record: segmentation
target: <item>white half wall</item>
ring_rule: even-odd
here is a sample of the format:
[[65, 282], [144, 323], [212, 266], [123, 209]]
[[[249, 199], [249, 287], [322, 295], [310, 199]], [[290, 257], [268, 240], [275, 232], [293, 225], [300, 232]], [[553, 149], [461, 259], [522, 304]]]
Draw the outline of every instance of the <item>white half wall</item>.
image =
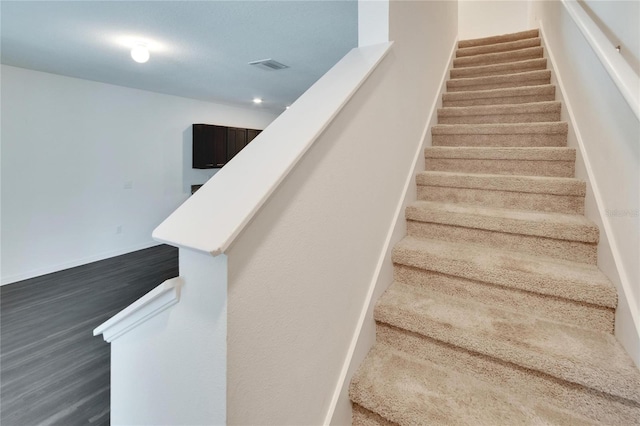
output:
[[[362, 308], [359, 326], [353, 338], [348, 356], [344, 366], [340, 382], [335, 395], [336, 399], [334, 411], [329, 413], [325, 423], [338, 426], [347, 424], [351, 421], [352, 409], [351, 402], [349, 398], [349, 387], [351, 379], [375, 342], [376, 336], [376, 325], [373, 314], [376, 303], [393, 280], [393, 274], [392, 251], [396, 243], [407, 235], [405, 213], [406, 207], [411, 203], [417, 200], [417, 187], [415, 179], [416, 175], [425, 170], [424, 148], [431, 146], [431, 127], [437, 123], [437, 109], [442, 107], [442, 93], [446, 92], [446, 84], [457, 46], [457, 39], [451, 41], [449, 59], [446, 63], [442, 64], [441, 75], [437, 76], [437, 67], [430, 67], [428, 78], [434, 82], [439, 80], [439, 92], [432, 102], [429, 118], [425, 127], [421, 145], [417, 146], [412, 166], [407, 172], [405, 186], [402, 191], [403, 197], [396, 206], [393, 225], [389, 229], [383, 255], [379, 261]], [[394, 34], [403, 29], [401, 24], [393, 28]]]
[[564, 98], [562, 118], [575, 124], [575, 128], [570, 126], [568, 145], [577, 148], [576, 177], [587, 181], [587, 193], [585, 205], [585, 215], [600, 227], [600, 242], [598, 246], [598, 266], [618, 289], [618, 306], [616, 312], [615, 335], [640, 367], [640, 268], [638, 261], [640, 257], [640, 122], [589, 44], [560, 1], [535, 2], [532, 18], [539, 23], [544, 35], [547, 54], [552, 54], [554, 61], [554, 80]]
[[111, 424], [115, 426], [144, 425], [224, 425], [226, 416], [226, 341], [227, 319], [226, 305], [227, 259], [223, 254], [216, 257], [180, 248], [180, 268], [183, 284], [180, 289], [180, 299], [178, 303], [112, 341], [111, 346]]
[[1, 72], [1, 142], [2, 156], [1, 171], [2, 285], [155, 245], [151, 237], [152, 230], [189, 196], [191, 185], [204, 183], [217, 171], [191, 169], [191, 123], [206, 123], [255, 128], [265, 128], [276, 116], [257, 107], [240, 108], [138, 90], [2, 65]]
[[463, 0], [458, 2], [458, 38], [461, 40], [491, 36], [522, 31], [529, 29], [528, 22], [528, 18], [529, 0]]
[[[434, 1], [415, 2], [391, 1], [389, 9], [392, 49], [264, 205], [227, 251], [229, 266], [228, 310], [228, 377], [227, 424], [322, 425], [332, 411], [345, 381], [344, 366], [351, 361], [350, 349], [359, 332], [358, 323], [368, 307], [367, 294], [377, 281], [376, 269], [387, 253], [388, 237], [394, 225], [398, 206], [403, 200], [407, 176], [412, 170], [416, 152], [421, 146], [431, 107], [440, 90], [440, 82], [456, 37], [457, 3]], [[342, 419], [349, 418], [350, 405], [341, 398], [339, 411]], [[381, 283], [391, 284], [390, 275]]]

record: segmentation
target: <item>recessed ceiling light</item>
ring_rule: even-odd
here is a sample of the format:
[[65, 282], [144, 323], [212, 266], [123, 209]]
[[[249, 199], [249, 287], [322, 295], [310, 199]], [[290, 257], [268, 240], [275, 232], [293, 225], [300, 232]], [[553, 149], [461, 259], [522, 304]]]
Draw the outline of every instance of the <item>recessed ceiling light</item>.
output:
[[284, 107], [288, 110], [290, 107], [291, 106], [288, 106]]
[[131, 52], [131, 56], [133, 60], [139, 63], [145, 63], [149, 60], [150, 56], [149, 50], [147, 46], [141, 43], [138, 43], [132, 47]]
[[258, 104], [260, 104], [264, 101], [260, 98], [254, 98], [253, 101], [253, 103]]

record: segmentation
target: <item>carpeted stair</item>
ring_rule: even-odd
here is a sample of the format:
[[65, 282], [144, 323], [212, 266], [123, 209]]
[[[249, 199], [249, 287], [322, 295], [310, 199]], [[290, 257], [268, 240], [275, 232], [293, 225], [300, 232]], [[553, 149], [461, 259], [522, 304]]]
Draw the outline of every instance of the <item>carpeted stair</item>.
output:
[[407, 236], [393, 248], [394, 281], [377, 303], [374, 314], [377, 326], [376, 343], [354, 376], [350, 388], [354, 425], [445, 425], [586, 424], [629, 425], [640, 424], [640, 372], [613, 335], [617, 296], [615, 288], [596, 265], [599, 229], [583, 215], [586, 183], [574, 178], [576, 151], [566, 147], [568, 124], [560, 121], [561, 103], [557, 102], [537, 30], [523, 32], [460, 42], [436, 124], [432, 129], [432, 147], [425, 149], [426, 171], [416, 175], [418, 200], [406, 209]]

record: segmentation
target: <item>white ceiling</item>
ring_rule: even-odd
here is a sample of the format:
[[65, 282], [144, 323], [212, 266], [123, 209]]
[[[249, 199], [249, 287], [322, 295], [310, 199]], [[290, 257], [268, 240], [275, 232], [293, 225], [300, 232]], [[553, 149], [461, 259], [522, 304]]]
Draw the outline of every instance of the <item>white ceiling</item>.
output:
[[[249, 106], [253, 97], [261, 97], [265, 102], [258, 107], [280, 112], [299, 96], [357, 43], [357, 0], [325, 1], [81, 1], [1, 1], [0, 5], [1, 27], [1, 60], [3, 64], [157, 92], [209, 101]], [[145, 64], [134, 63], [126, 46], [136, 39], [148, 41], [152, 58]], [[249, 61], [271, 58], [291, 67], [285, 70], [267, 71], [248, 65]]]

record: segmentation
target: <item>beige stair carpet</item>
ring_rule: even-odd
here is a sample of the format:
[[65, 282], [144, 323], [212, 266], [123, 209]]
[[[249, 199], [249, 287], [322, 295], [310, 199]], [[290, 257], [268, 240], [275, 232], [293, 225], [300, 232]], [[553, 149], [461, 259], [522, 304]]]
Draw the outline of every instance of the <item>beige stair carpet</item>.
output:
[[455, 107], [504, 104], [532, 103], [536, 102], [553, 101], [555, 98], [555, 86], [551, 85], [541, 85], [537, 86], [525, 86], [521, 87], [474, 91], [457, 92], [447, 93], [443, 94], [443, 107]]
[[494, 75], [501, 75], [512, 74], [536, 70], [545, 70], [547, 67], [547, 60], [544, 58], [536, 58], [517, 62], [471, 67], [455, 68], [450, 69], [450, 78], [452, 79], [470, 77], [476, 77]]
[[430, 164], [431, 171], [456, 171], [468, 173], [476, 173], [482, 171], [493, 174], [526, 175], [553, 177], [569, 177], [574, 176], [575, 168], [575, 149], [563, 147], [552, 148], [528, 147], [495, 148], [483, 147], [459, 147], [432, 147], [426, 150], [425, 157]]
[[546, 70], [536, 70], [504, 75], [491, 75], [476, 77], [451, 79], [447, 81], [446, 87], [449, 92], [469, 91], [486, 90], [502, 88], [524, 87], [549, 84], [551, 75], [550, 71]]
[[586, 183], [574, 178], [576, 151], [566, 147], [568, 124], [559, 120], [561, 105], [557, 100], [537, 29], [522, 32], [459, 42], [437, 123], [432, 129], [432, 147], [425, 149], [426, 170], [416, 176], [418, 200], [406, 208], [407, 236], [393, 248], [394, 281], [375, 306], [376, 344], [353, 377], [350, 388], [354, 425], [457, 425], [572, 424], [640, 425], [640, 372], [612, 334], [617, 300], [616, 289], [597, 266], [598, 227], [583, 215]]
[[568, 127], [567, 122], [544, 122], [546, 123], [484, 124], [470, 125], [466, 124], [446, 125], [438, 124], [431, 128], [433, 146], [496, 146], [529, 147], [566, 146]]

